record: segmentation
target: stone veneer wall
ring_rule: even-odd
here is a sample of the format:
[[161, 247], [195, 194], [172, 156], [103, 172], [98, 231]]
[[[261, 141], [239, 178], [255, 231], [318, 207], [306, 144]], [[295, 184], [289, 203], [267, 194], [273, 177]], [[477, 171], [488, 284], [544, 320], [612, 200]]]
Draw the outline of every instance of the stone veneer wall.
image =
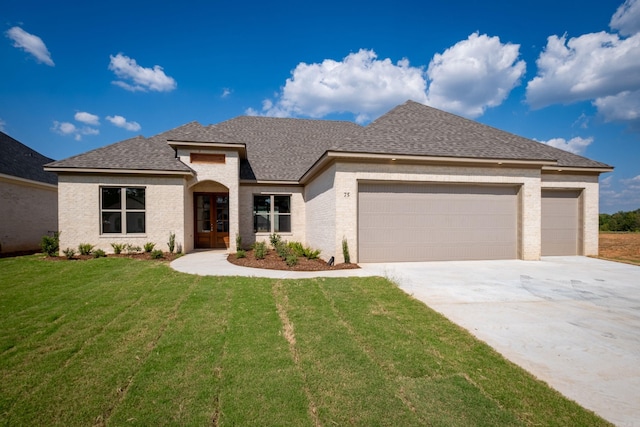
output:
[[0, 253], [35, 250], [39, 249], [42, 236], [50, 234], [58, 229], [58, 203], [57, 188], [52, 185], [48, 185], [26, 180], [0, 177]]
[[[157, 249], [168, 251], [167, 243], [171, 232], [176, 233], [176, 243], [184, 247], [185, 243], [184, 223], [185, 213], [184, 194], [186, 190], [186, 179], [181, 176], [103, 175], [75, 174], [59, 174], [58, 194], [59, 212], [60, 249], [72, 248], [76, 250], [81, 243], [88, 243], [108, 253], [114, 253], [110, 243], [121, 243], [142, 246], [147, 242], [155, 243]], [[101, 227], [100, 210], [100, 186], [139, 187], [146, 187], [145, 197], [146, 201], [145, 214], [146, 232], [142, 234], [100, 234]]]

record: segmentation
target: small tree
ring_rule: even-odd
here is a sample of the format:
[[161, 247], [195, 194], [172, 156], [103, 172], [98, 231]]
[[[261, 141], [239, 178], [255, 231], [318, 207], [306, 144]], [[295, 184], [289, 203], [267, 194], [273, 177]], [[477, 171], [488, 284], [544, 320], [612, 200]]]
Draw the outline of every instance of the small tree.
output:
[[174, 252], [175, 248], [175, 234], [174, 232], [170, 232], [168, 244], [169, 252], [172, 253]]
[[342, 242], [342, 246], [344, 261], [346, 264], [350, 264], [350, 257], [347, 239], [345, 238], [343, 238]]

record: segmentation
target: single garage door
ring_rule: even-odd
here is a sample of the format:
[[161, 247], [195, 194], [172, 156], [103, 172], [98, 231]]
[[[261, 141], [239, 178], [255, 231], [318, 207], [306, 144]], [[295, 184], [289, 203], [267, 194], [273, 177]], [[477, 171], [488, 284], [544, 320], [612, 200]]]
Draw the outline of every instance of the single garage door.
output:
[[358, 212], [359, 244], [359, 262], [385, 262], [459, 260], [513, 259], [518, 257], [518, 186], [490, 186], [450, 184], [362, 183], [359, 186]]
[[541, 239], [542, 243], [541, 252], [543, 256], [576, 255], [581, 255], [582, 240], [582, 236], [580, 200], [581, 190], [542, 190], [542, 231]]

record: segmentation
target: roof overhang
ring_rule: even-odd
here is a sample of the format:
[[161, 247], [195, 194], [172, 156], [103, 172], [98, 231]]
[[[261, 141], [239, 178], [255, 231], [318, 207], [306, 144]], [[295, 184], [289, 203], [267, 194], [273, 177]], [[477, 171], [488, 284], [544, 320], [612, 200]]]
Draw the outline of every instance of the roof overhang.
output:
[[565, 173], [563, 172], [572, 173], [604, 173], [611, 172], [615, 169], [612, 167], [595, 167], [591, 168], [581, 167], [573, 167], [551, 166], [543, 166], [542, 171], [544, 173]]
[[238, 182], [241, 184], [250, 185], [292, 185], [299, 186], [301, 182], [295, 181], [288, 181], [266, 180], [252, 180], [242, 179]]
[[300, 183], [304, 184], [330, 164], [337, 160], [341, 160], [353, 162], [358, 161], [388, 163], [401, 163], [443, 165], [476, 166], [488, 166], [499, 167], [514, 166], [522, 168], [542, 168], [557, 165], [557, 161], [553, 160], [525, 159], [476, 158], [452, 157], [425, 156], [411, 155], [349, 152], [326, 151], [323, 155], [300, 179]]
[[45, 171], [60, 173], [80, 173], [103, 174], [123, 174], [132, 175], [130, 174], [139, 175], [162, 175], [185, 176], [193, 176], [193, 172], [189, 171], [152, 170], [132, 169], [117, 169], [95, 168], [80, 168], [58, 167], [44, 167]]
[[36, 187], [40, 187], [50, 189], [57, 189], [57, 185], [55, 184], [46, 183], [41, 181], [32, 180], [11, 175], [4, 174], [0, 173], [0, 181], [12, 181], [27, 185]]

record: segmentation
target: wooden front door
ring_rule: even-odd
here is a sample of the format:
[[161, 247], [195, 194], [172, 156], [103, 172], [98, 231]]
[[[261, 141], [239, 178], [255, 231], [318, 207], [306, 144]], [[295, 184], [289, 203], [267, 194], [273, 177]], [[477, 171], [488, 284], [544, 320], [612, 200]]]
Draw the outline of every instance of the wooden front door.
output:
[[226, 248], [228, 243], [229, 229], [229, 193], [194, 193], [195, 233], [195, 248]]

